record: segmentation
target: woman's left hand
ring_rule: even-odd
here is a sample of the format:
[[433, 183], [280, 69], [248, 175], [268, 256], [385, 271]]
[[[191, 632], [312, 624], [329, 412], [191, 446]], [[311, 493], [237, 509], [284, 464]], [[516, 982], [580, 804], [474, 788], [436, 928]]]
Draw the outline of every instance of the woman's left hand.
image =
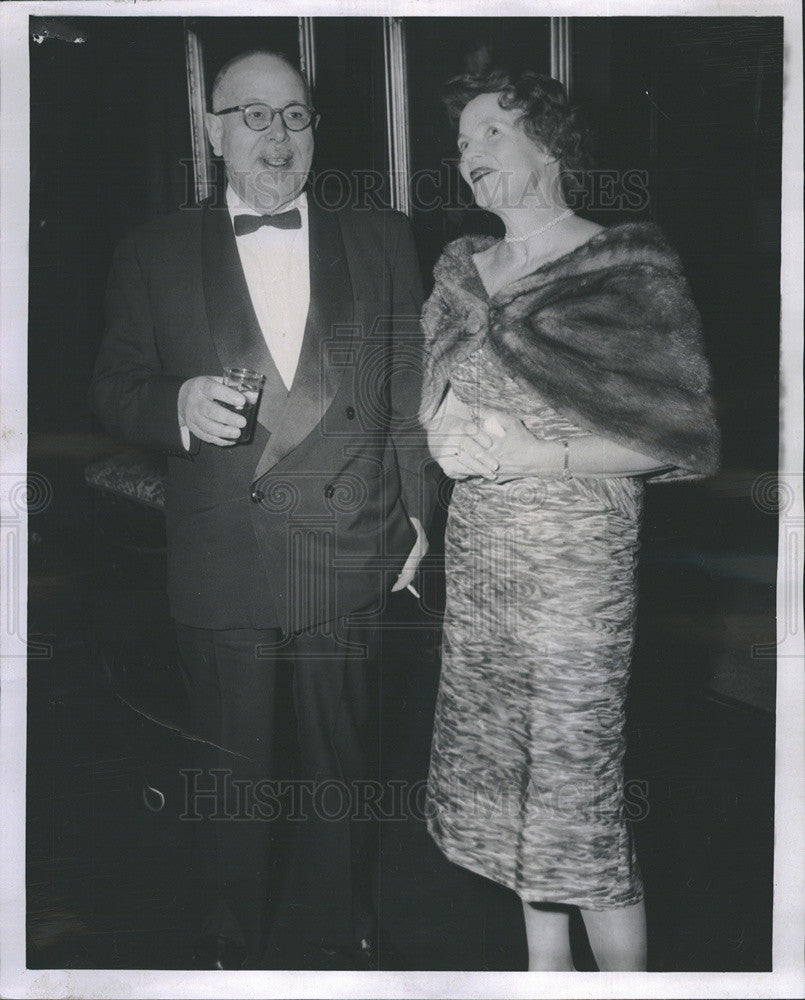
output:
[[576, 477], [624, 477], [646, 475], [668, 467], [655, 459], [597, 434], [573, 435], [571, 451], [566, 441], [540, 438], [531, 434], [517, 415], [484, 407], [478, 414], [479, 424], [494, 441], [488, 453], [499, 462], [497, 483], [527, 476], [542, 476], [555, 477], [569, 474]]
[[530, 433], [520, 419], [512, 413], [484, 407], [479, 410], [478, 417], [481, 427], [494, 439], [490, 451], [499, 462], [497, 481], [502, 482], [519, 477], [538, 473], [540, 464], [540, 440]]

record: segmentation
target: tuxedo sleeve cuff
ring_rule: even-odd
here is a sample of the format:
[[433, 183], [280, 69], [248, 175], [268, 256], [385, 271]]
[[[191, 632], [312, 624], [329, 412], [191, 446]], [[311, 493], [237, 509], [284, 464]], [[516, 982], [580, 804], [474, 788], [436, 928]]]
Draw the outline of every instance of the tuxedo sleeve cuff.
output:
[[404, 505], [409, 516], [418, 518], [427, 534], [431, 526], [439, 499], [440, 472], [437, 463], [427, 455], [421, 457], [419, 464], [415, 466], [400, 464], [402, 495]]
[[192, 457], [198, 452], [200, 444], [200, 440], [194, 435], [190, 431], [185, 425], [180, 424], [180, 436], [183, 448], [188, 455]]
[[145, 430], [145, 443], [178, 457], [191, 457], [198, 449], [198, 440], [185, 428], [183, 433], [178, 417], [178, 393], [185, 380], [181, 377], [163, 374], [152, 375], [144, 389], [145, 397], [138, 408], [140, 413], [148, 415]]

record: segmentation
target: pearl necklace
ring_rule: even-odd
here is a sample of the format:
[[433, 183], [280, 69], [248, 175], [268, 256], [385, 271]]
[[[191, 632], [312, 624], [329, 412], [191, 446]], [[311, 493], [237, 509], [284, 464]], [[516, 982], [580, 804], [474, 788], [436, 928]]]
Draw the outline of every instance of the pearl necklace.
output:
[[573, 214], [573, 209], [566, 209], [565, 211], [543, 226], [537, 229], [520, 236], [514, 236], [504, 235], [504, 242], [511, 243], [523, 242], [541, 234], [548, 230]]

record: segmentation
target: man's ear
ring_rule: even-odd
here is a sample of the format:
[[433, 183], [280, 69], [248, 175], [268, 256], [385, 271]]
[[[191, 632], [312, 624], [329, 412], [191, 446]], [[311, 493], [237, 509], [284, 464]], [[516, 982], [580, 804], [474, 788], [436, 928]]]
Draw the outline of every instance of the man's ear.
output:
[[216, 156], [222, 156], [222, 141], [223, 123], [220, 117], [209, 112], [205, 112], [205, 123], [207, 135]]

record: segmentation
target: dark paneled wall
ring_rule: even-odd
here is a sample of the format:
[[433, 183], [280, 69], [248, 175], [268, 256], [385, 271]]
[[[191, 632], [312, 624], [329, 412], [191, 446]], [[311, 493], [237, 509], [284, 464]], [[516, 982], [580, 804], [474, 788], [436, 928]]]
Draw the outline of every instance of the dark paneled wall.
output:
[[176, 18], [77, 18], [87, 41], [75, 45], [54, 38], [31, 46], [30, 94], [31, 102], [31, 178], [29, 326], [29, 432], [84, 431], [91, 425], [85, 395], [103, 323], [103, 291], [114, 244], [131, 228], [177, 207], [184, 201], [190, 142], [182, 21]]

